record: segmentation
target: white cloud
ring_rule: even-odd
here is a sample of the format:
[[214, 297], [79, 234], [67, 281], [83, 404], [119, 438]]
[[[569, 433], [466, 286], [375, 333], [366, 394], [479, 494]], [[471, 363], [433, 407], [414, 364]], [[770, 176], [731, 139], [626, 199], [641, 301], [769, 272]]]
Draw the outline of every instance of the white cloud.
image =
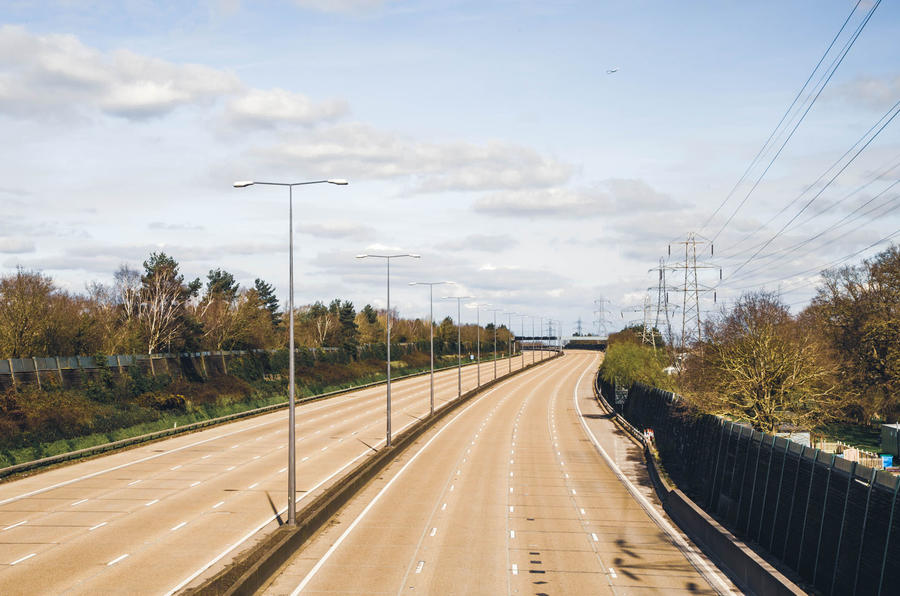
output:
[[474, 211], [495, 215], [526, 217], [578, 218], [595, 216], [610, 212], [614, 203], [606, 192], [594, 190], [573, 190], [557, 188], [509, 192], [494, 194], [478, 199], [473, 206]]
[[439, 243], [434, 247], [440, 250], [462, 250], [492, 252], [497, 252], [506, 250], [519, 243], [514, 237], [507, 235], [475, 234], [471, 234], [461, 238], [447, 241]]
[[274, 126], [281, 124], [296, 124], [306, 126], [339, 118], [348, 113], [349, 107], [344, 100], [332, 100], [316, 103], [305, 95], [276, 88], [269, 90], [261, 90], [253, 89], [230, 101], [226, 109], [227, 115], [231, 121], [239, 125]]
[[196, 64], [177, 64], [120, 50], [104, 53], [85, 45], [73, 35], [35, 35], [18, 26], [5, 25], [0, 28], [0, 109], [20, 116], [55, 115], [72, 110], [91, 111], [133, 119], [162, 115], [182, 106], [211, 101], [242, 88], [239, 79], [232, 73]]
[[320, 238], [337, 239], [343, 239], [347, 238], [352, 239], [363, 240], [371, 238], [375, 235], [375, 230], [368, 226], [346, 222], [330, 222], [319, 224], [302, 224], [295, 226], [298, 232]]
[[361, 123], [346, 123], [313, 132], [298, 141], [294, 137], [278, 146], [259, 151], [261, 155], [279, 164], [303, 163], [325, 176], [338, 176], [356, 179], [388, 179], [407, 178], [411, 180], [414, 192], [430, 192], [463, 190], [519, 189], [557, 185], [568, 180], [574, 170], [571, 166], [542, 156], [532, 149], [507, 143], [491, 142], [486, 144], [421, 142], [398, 134], [379, 130]]
[[525, 217], [548, 217], [570, 219], [604, 215], [612, 217], [642, 213], [659, 213], [681, 210], [686, 206], [655, 190], [642, 180], [630, 179], [609, 179], [598, 183], [595, 187], [582, 189], [554, 188], [506, 192], [489, 195], [478, 199], [473, 206], [474, 211], [490, 214]]
[[35, 245], [33, 241], [25, 238], [7, 237], [0, 237], [0, 253], [17, 254], [35, 252]]
[[894, 104], [900, 94], [900, 75], [878, 77], [870, 76], [860, 76], [846, 83], [839, 85], [832, 94], [851, 103], [861, 104], [876, 109], [884, 109]]
[[194, 231], [203, 230], [204, 226], [195, 224], [183, 223], [183, 224], [155, 221], [148, 224], [148, 228], [152, 230], [183, 231]]
[[323, 12], [353, 14], [364, 13], [373, 11], [383, 6], [387, 2], [384, 0], [294, 0], [294, 3], [300, 7]]

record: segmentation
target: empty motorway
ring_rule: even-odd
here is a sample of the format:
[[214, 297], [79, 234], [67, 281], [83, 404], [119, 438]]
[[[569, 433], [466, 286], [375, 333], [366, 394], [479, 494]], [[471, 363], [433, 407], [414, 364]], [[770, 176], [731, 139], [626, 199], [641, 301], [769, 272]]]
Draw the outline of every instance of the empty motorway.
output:
[[[0, 484], [0, 594], [93, 594], [116, 593], [169, 594], [198, 582], [228, 562], [261, 535], [278, 524], [286, 503], [287, 411], [283, 410], [101, 457]], [[384, 386], [378, 386], [299, 406], [297, 418], [298, 507], [384, 444]], [[396, 434], [428, 414], [428, 375], [394, 382], [392, 426]], [[457, 370], [451, 369], [435, 374], [436, 408], [457, 397]], [[475, 366], [463, 368], [463, 393], [477, 386]], [[481, 381], [493, 379], [493, 363], [481, 364]], [[499, 374], [507, 372], [507, 359], [498, 363]], [[512, 360], [513, 371], [522, 365], [518, 356]]]
[[282, 569], [266, 588], [268, 594], [551, 594], [734, 593], [734, 587], [648, 503], [646, 487], [635, 487], [620, 470], [619, 461], [638, 465], [635, 446], [624, 444], [592, 399], [591, 380], [599, 362], [599, 354], [571, 352], [562, 358], [491, 388], [423, 435]]

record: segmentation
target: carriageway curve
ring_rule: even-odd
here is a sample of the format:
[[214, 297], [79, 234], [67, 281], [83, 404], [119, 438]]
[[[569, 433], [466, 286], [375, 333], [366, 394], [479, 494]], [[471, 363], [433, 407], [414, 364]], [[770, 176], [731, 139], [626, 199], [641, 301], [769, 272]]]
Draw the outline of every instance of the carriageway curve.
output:
[[[287, 446], [287, 410], [282, 410], [73, 464], [0, 485], [0, 594], [93, 594], [116, 593], [171, 594], [196, 583], [228, 564], [235, 555], [278, 526], [285, 513]], [[297, 508], [325, 490], [344, 473], [384, 445], [385, 390], [383, 385], [297, 406]], [[429, 414], [429, 376], [425, 375], [392, 383], [392, 426], [396, 434]], [[435, 373], [435, 408], [457, 397], [457, 369]], [[462, 375], [462, 393], [477, 387], [476, 366], [466, 366]], [[499, 374], [522, 367], [522, 357], [497, 361]], [[494, 362], [481, 363], [481, 382], [493, 379]], [[525, 354], [524, 363], [529, 365], [533, 355]]]
[[423, 435], [338, 514], [332, 522], [285, 565], [265, 588], [266, 594], [553, 594], [738, 593], [733, 585], [652, 505], [644, 492], [625, 477], [616, 460], [637, 465], [634, 444], [630, 452], [593, 400], [591, 381], [601, 357], [595, 353], [568, 352], [564, 357], [491, 388]]

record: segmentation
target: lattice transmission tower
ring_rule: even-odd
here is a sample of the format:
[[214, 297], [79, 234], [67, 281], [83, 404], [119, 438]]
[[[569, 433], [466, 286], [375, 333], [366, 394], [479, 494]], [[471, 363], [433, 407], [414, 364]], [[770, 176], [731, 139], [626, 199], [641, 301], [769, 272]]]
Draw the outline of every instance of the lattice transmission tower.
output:
[[[669, 296], [669, 292], [670, 286], [667, 285], [667, 276], [668, 268], [664, 257], [659, 258], [659, 266], [649, 270], [649, 272], [658, 271], [658, 282], [656, 286], [648, 288], [648, 292], [656, 291], [656, 301], [653, 305], [655, 313], [654, 322], [654, 327], [662, 334], [664, 329], [666, 343], [671, 350], [675, 345], [671, 316], [678, 309], [677, 305], [670, 303]], [[664, 322], [664, 327], [660, 326]]]
[[597, 310], [593, 311], [597, 316], [597, 333], [598, 337], [604, 337], [608, 332], [608, 320], [606, 316], [606, 311], [605, 304], [609, 304], [610, 301], [602, 297], [592, 301], [599, 306]]
[[[684, 261], [665, 265], [669, 270], [675, 272], [678, 279], [683, 278], [683, 283], [670, 286], [673, 290], [682, 292], [681, 318], [680, 353], [684, 353], [687, 348], [701, 340], [702, 334], [701, 295], [709, 292], [713, 292], [713, 302], [717, 301], [714, 289], [700, 282], [700, 271], [707, 270], [718, 270], [720, 281], [722, 277], [721, 267], [712, 263], [698, 261], [698, 253], [705, 253], [704, 245], [709, 247], [709, 257], [714, 256], [714, 246], [711, 241], [691, 231], [687, 236], [686, 240], [675, 243], [684, 246]], [[668, 249], [671, 257], [672, 248], [671, 243]]]

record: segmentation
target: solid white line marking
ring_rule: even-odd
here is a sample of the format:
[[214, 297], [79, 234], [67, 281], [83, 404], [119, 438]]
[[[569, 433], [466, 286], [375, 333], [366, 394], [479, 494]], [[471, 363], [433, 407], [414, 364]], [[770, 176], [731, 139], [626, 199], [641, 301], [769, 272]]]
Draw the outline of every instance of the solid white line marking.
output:
[[31, 553], [18, 559], [10, 563], [10, 565], [15, 565], [36, 556], [36, 553]]
[[76, 506], [89, 500], [86, 498], [84, 499], [82, 499], [71, 504], [71, 506]]
[[708, 581], [717, 584], [717, 590], [723, 593], [730, 593], [730, 588], [727, 583], [718, 572], [714, 571], [689, 543], [687, 543], [665, 518], [661, 516], [645, 497], [626, 476], [602, 446], [596, 436], [585, 421], [578, 399], [580, 385], [586, 374], [594, 369], [593, 365], [584, 371], [578, 381], [573, 391], [573, 400], [580, 423], [598, 451], [612, 470], [632, 495], [642, 506], [651, 518], [675, 541], [679, 548]]
[[102, 522], [88, 529], [88, 531], [92, 531], [101, 527], [107, 525], [107, 522]]
[[140, 478], [139, 480], [135, 480], [127, 484], [129, 485], [126, 486], [131, 486], [141, 482]]
[[200, 481], [195, 481], [189, 486], [192, 487], [196, 486], [200, 484]]
[[512, 574], [514, 575], [518, 575], [518, 568], [517, 564], [513, 563], [512, 566]]
[[420, 574], [424, 566], [425, 562], [424, 560], [420, 560], [417, 565], [415, 571], [416, 574]]
[[259, 483], [258, 482], [249, 486], [248, 489], [249, 490], [253, 489], [259, 485]]
[[129, 556], [128, 552], [125, 554], [121, 555], [118, 557], [107, 563], [107, 566], [111, 566], [123, 560]]
[[211, 508], [215, 509], [219, 507], [224, 504], [224, 501], [221, 501], [217, 503]]
[[286, 466], [278, 471], [279, 474], [286, 472], [287, 468]]
[[180, 464], [170, 468], [171, 471], [173, 471], [178, 469], [182, 467], [182, 465]]
[[212, 454], [208, 454], [200, 458], [202, 459], [206, 459], [212, 456], [210, 455]]
[[145, 506], [150, 506], [154, 504], [159, 502], [159, 499], [154, 499], [145, 504]]
[[430, 533], [431, 538], [432, 537], [436, 535], [437, 528], [435, 527], [433, 527]]
[[182, 522], [171, 528], [170, 532], [171, 531], [173, 532], [178, 530], [183, 527], [187, 524], [186, 520], [185, 522]]

